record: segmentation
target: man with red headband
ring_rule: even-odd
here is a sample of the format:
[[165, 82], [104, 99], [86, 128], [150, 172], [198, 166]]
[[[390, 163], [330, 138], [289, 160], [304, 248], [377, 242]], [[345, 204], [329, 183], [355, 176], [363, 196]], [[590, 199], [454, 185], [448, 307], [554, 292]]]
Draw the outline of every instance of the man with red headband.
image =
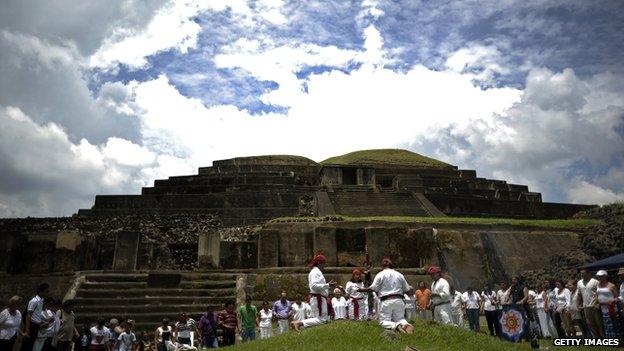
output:
[[405, 311], [404, 294], [411, 288], [402, 274], [393, 269], [393, 265], [390, 258], [383, 258], [382, 265], [383, 270], [376, 275], [370, 287], [358, 289], [361, 292], [366, 292], [375, 291], [379, 296], [380, 302], [379, 320], [382, 327], [387, 329], [395, 330], [409, 334], [413, 333], [413, 326], [407, 322], [404, 317]]
[[452, 324], [451, 311], [451, 305], [450, 286], [447, 280], [441, 277], [441, 268], [432, 265], [427, 272], [433, 280], [431, 287], [431, 306], [433, 310], [434, 321], [444, 324]]
[[368, 314], [368, 297], [366, 293], [357, 290], [364, 288], [364, 283], [362, 280], [362, 272], [358, 269], [354, 269], [352, 273], [352, 279], [346, 283], [345, 291], [349, 299], [349, 319], [356, 320], [365, 320]]
[[311, 317], [301, 321], [296, 321], [292, 322], [292, 328], [298, 331], [302, 327], [314, 327], [328, 322], [328, 305], [327, 298], [330, 288], [333, 288], [338, 284], [332, 280], [328, 283], [326, 281], [322, 271], [324, 267], [326, 260], [325, 256], [321, 253], [317, 253], [309, 265], [311, 269], [308, 276], [310, 296]]

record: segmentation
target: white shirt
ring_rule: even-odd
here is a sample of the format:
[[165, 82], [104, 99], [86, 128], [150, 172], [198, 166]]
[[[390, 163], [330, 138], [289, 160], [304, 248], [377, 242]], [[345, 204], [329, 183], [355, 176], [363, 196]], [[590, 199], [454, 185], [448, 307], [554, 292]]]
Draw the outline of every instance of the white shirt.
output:
[[194, 319], [190, 318], [189, 317], [185, 323], [183, 323], [178, 321], [175, 325], [176, 327], [176, 334], [178, 338], [190, 338], [191, 336], [191, 332], [195, 331], [195, 323]]
[[331, 301], [333, 310], [334, 310], [334, 317], [336, 320], [341, 319], [346, 319], [347, 317], [347, 302], [346, 300], [342, 295], [339, 299], [335, 297], [333, 297]]
[[416, 309], [416, 307], [415, 298], [413, 294], [404, 294], [405, 309], [408, 310], [412, 309]]
[[594, 307], [596, 303], [597, 295], [596, 293], [599, 281], [593, 278], [589, 278], [591, 279], [585, 284], [582, 279], [578, 281], [577, 285], [577, 289], [580, 293], [581, 297], [583, 301], [582, 307]]
[[490, 291], [488, 295], [484, 290], [481, 295], [482, 298], [484, 302], [484, 308], [482, 308], [486, 311], [495, 311], [496, 309], [495, 303], [494, 303], [496, 298], [496, 294], [494, 291]]
[[545, 300], [546, 291], [542, 291], [536, 295], [534, 299], [536, 308], [541, 309], [546, 309]]
[[53, 337], [56, 333], [60, 327], [60, 320], [57, 315], [57, 314], [52, 311], [48, 309], [41, 313], [41, 321], [48, 323], [47, 328], [39, 328], [38, 338], [46, 338]]
[[620, 302], [624, 303], [624, 284], [623, 282], [620, 286], [620, 294], [619, 298]]
[[260, 327], [263, 328], [271, 327], [272, 325], [273, 311], [270, 309], [266, 309], [268, 310], [261, 309], [259, 313], [260, 317], [258, 318], [260, 319], [259, 324]]
[[41, 314], [43, 310], [43, 299], [39, 296], [37, 295], [34, 297], [29, 301], [27, 310], [31, 315], [31, 321], [37, 324], [41, 324]]
[[327, 297], [329, 290], [329, 285], [326, 281], [322, 272], [318, 267], [313, 267], [310, 272], [308, 276], [309, 287], [310, 293], [315, 294], [320, 294], [323, 296]]
[[14, 315], [11, 315], [8, 309], [4, 309], [0, 314], [0, 339], [4, 340], [8, 340], [12, 338], [18, 331], [21, 325], [22, 317], [20, 311], [16, 310]]
[[462, 297], [462, 293], [458, 291], [455, 291], [455, 293], [452, 298], [451, 301], [451, 309], [452, 313], [457, 314], [461, 314]]
[[309, 316], [311, 312], [311, 308], [309, 304], [304, 302], [301, 302], [301, 304], [294, 303], [291, 305], [291, 309], [293, 317], [293, 321], [301, 321], [305, 319]]
[[402, 274], [391, 268], [384, 269], [376, 275], [370, 287], [373, 290], [379, 293], [379, 298], [392, 295], [402, 295], [409, 290], [409, 285]]
[[106, 327], [102, 327], [102, 329], [99, 329], [95, 326], [90, 329], [91, 335], [91, 344], [94, 345], [103, 345], [107, 343], [110, 337], [110, 330]]
[[439, 278], [438, 280], [433, 282], [431, 286], [431, 290], [432, 294], [437, 294], [440, 296], [433, 296], [431, 299], [433, 305], [438, 304], [442, 302], [450, 302], [451, 298], [450, 293], [450, 286], [448, 282], [443, 278]]
[[357, 299], [362, 298], [363, 300], [367, 300], [366, 298], [366, 294], [362, 292], [358, 292], [357, 289], [364, 288], [364, 284], [363, 282], [355, 283], [349, 280], [346, 284], [345, 288], [345, 292], [350, 298], [354, 298]]
[[503, 309], [503, 305], [509, 304], [509, 292], [510, 290], [508, 289], [504, 291], [501, 289], [500, 288], [497, 292], [497, 296], [499, 304], [498, 307], [498, 309], [502, 310]]
[[134, 333], [133, 332], [127, 333], [128, 332], [124, 332], [119, 335], [118, 339], [120, 343], [119, 347], [119, 351], [131, 351], [133, 350], [133, 346], [136, 341], [136, 337]]
[[556, 291], [557, 307], [560, 308], [564, 308], [569, 306], [571, 301], [571, 293], [569, 289], [565, 288], [560, 291], [557, 288]]
[[470, 292], [472, 293], [466, 292], [465, 291], [462, 295], [462, 301], [466, 304], [466, 308], [469, 309], [479, 309], [479, 305], [480, 299], [479, 294], [475, 291]]

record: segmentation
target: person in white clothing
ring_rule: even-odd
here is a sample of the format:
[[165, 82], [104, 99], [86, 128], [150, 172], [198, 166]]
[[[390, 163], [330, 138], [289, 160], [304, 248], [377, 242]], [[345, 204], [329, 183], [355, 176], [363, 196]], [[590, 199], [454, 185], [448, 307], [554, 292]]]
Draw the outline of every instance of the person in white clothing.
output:
[[267, 339], [273, 336], [272, 322], [273, 318], [273, 311], [269, 307], [267, 300], [262, 303], [262, 308], [258, 314], [258, 324], [260, 329], [261, 339]]
[[137, 340], [136, 336], [133, 331], [134, 325], [134, 321], [130, 320], [127, 321], [123, 332], [119, 336], [115, 348], [120, 351], [134, 351], [135, 345], [137, 344]]
[[622, 268], [619, 268], [618, 275], [619, 278], [621, 283], [619, 289], [619, 296], [618, 298], [621, 304], [624, 304], [624, 267], [620, 267]]
[[38, 335], [33, 347], [32, 351], [50, 351], [53, 339], [53, 338], [60, 327], [60, 321], [56, 313], [60, 304], [54, 299], [50, 297], [46, 297], [44, 300], [44, 308], [41, 314], [41, 323]]
[[577, 303], [580, 311], [582, 309], [586, 324], [590, 334], [594, 338], [605, 338], [605, 334], [602, 325], [602, 320], [600, 311], [595, 307], [598, 305], [597, 300], [597, 296], [598, 280], [592, 278], [587, 268], [580, 269], [581, 277], [577, 284], [577, 288], [579, 292], [577, 296]]
[[359, 289], [362, 292], [369, 292], [373, 291], [377, 292], [380, 300], [379, 321], [380, 325], [386, 329], [396, 330], [409, 334], [413, 333], [413, 326], [406, 321], [404, 317], [405, 311], [405, 304], [403, 300], [403, 296], [409, 289], [409, 285], [402, 274], [393, 269], [393, 265], [390, 258], [384, 258], [382, 261], [382, 271], [376, 275], [370, 287]]
[[547, 291], [548, 283], [542, 283], [539, 287], [538, 292], [534, 298], [541, 334], [543, 338], [549, 338], [556, 337], [556, 330], [553, 322], [551, 317], [549, 313], [549, 299]]
[[322, 271], [326, 262], [325, 256], [321, 253], [317, 253], [309, 265], [311, 269], [308, 277], [311, 313], [311, 317], [301, 321], [296, 321], [292, 322], [293, 329], [298, 330], [302, 327], [314, 327], [328, 322], [328, 307], [327, 298], [330, 288], [333, 288], [338, 284], [332, 280], [328, 283], [326, 281]]
[[480, 326], [479, 319], [480, 303], [481, 299], [479, 293], [469, 286], [467, 289], [467, 291], [462, 294], [462, 300], [466, 308], [466, 314], [468, 319], [470, 330], [480, 332]]
[[96, 325], [90, 329], [91, 340], [89, 347], [89, 351], [110, 351], [110, 346], [109, 341], [111, 333], [109, 329], [105, 326], [106, 320], [103, 318], [99, 318]]
[[416, 309], [415, 292], [413, 287], [409, 285], [409, 291], [404, 294], [405, 308], [405, 316], [406, 320], [411, 321], [416, 317]]
[[441, 276], [441, 268], [433, 266], [428, 269], [427, 272], [433, 280], [431, 287], [431, 304], [434, 316], [434, 321], [444, 324], [452, 324], [451, 315], [451, 309], [450, 302], [451, 304], [450, 287], [448, 281]]
[[301, 297], [297, 296], [294, 303], [291, 305], [290, 316], [293, 322], [300, 322], [310, 317], [311, 311], [310, 305], [304, 301], [302, 301]]
[[462, 299], [463, 295], [460, 291], [456, 291], [453, 286], [450, 286], [451, 306], [451, 314], [452, 324], [460, 327], [464, 327], [463, 314], [463, 303]]
[[19, 310], [21, 299], [19, 296], [13, 296], [8, 300], [7, 308], [0, 312], [0, 350], [12, 350], [16, 340], [20, 336], [24, 337], [27, 334], [19, 332], [22, 321], [22, 316]]
[[365, 287], [364, 283], [362, 280], [362, 272], [358, 269], [354, 269], [352, 273], [352, 279], [345, 284], [345, 292], [349, 301], [349, 319], [356, 320], [365, 320], [368, 314], [368, 295], [357, 290]]
[[334, 313], [334, 320], [347, 319], [348, 316], [347, 313], [348, 302], [344, 297], [340, 288], [334, 288], [334, 296], [331, 301], [331, 303]]
[[481, 294], [481, 308], [485, 315], [488, 327], [489, 332], [491, 336], [499, 336], [500, 334], [498, 326], [499, 325], [498, 321], [496, 308], [497, 302], [497, 294], [491, 288], [490, 284], [485, 284], [484, 289]]

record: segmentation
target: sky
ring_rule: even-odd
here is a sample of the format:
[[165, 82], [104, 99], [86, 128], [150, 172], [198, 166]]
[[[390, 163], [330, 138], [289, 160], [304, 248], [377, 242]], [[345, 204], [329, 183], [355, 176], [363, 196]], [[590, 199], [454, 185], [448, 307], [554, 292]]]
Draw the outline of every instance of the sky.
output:
[[579, 0], [545, 1], [388, 1], [186, 0], [126, 1], [3, 0], [0, 15], [0, 217], [65, 216], [92, 205], [95, 194], [136, 194], [159, 178], [196, 173], [198, 167], [211, 165], [212, 160], [263, 154], [297, 154], [317, 161], [360, 149], [405, 148], [464, 168], [477, 170], [479, 176], [528, 185], [531, 191], [542, 192], [544, 201], [601, 204], [624, 200], [624, 1]]

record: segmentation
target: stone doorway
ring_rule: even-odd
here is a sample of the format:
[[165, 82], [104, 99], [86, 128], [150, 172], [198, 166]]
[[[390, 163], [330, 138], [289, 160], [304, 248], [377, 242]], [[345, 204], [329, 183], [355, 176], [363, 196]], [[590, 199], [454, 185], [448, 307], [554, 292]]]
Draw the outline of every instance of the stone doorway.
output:
[[357, 169], [355, 168], [343, 168], [342, 171], [342, 183], [345, 185], [357, 185]]

